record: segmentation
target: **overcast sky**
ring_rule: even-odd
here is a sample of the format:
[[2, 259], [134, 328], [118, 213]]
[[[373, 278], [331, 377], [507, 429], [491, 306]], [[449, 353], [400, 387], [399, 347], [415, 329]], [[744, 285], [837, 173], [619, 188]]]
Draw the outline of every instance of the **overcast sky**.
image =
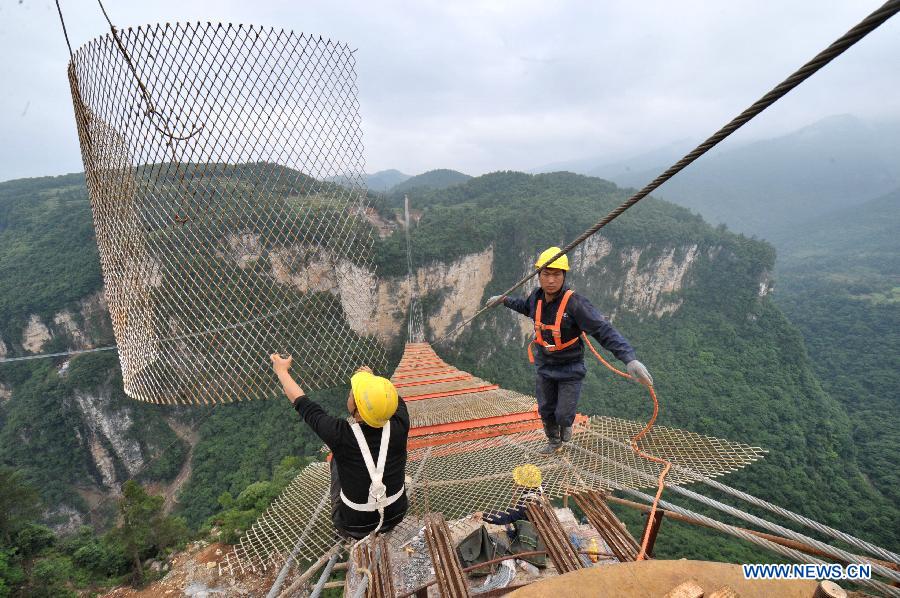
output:
[[[412, 175], [434, 168], [452, 168], [474, 175], [501, 169], [526, 170], [546, 163], [597, 156], [616, 161], [681, 139], [707, 136], [880, 5], [882, 0], [728, 0], [566, 2], [545, 0], [406, 2], [276, 0], [154, 0], [150, 2], [105, 1], [113, 22], [119, 26], [194, 20], [272, 25], [346, 41], [356, 49], [367, 172], [394, 167]], [[45, 0], [0, 0], [0, 180], [82, 171], [65, 68], [68, 58], [54, 3]], [[871, 121], [900, 118], [900, 17], [895, 17], [739, 132], [731, 143], [784, 134], [832, 114], [850, 113]], [[74, 47], [108, 31], [95, 0], [60, 0]]]

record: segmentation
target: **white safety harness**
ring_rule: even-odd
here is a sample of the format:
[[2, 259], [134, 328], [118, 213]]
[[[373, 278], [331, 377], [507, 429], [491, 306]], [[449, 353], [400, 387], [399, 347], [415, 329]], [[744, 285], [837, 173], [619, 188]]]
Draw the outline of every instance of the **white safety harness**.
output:
[[384, 509], [398, 500], [403, 494], [406, 486], [401, 486], [400, 490], [391, 496], [386, 496], [387, 489], [382, 480], [387, 456], [388, 446], [390, 438], [390, 421], [388, 421], [382, 429], [381, 443], [379, 448], [377, 468], [373, 461], [372, 456], [361, 429], [359, 423], [352, 423], [351, 427], [360, 449], [371, 481], [367, 503], [356, 503], [348, 499], [342, 489], [340, 496], [343, 503], [356, 511], [369, 512], [378, 511], [382, 519]]

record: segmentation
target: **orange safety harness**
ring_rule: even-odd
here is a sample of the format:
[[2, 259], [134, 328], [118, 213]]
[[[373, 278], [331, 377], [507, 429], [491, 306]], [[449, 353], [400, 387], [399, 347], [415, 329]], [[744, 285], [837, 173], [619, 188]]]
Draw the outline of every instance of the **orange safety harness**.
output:
[[[579, 335], [563, 343], [561, 328], [562, 321], [569, 300], [574, 293], [570, 288], [564, 294], [557, 311], [555, 321], [553, 325], [545, 324], [542, 321], [542, 306], [543, 302], [540, 298], [537, 301], [534, 320], [535, 338], [528, 346], [528, 354], [529, 360], [532, 364], [535, 362], [532, 349], [532, 345], [536, 343], [549, 352], [559, 351], [567, 348], [579, 341]], [[553, 339], [553, 344], [547, 343], [542, 334], [543, 331], [551, 331]]]

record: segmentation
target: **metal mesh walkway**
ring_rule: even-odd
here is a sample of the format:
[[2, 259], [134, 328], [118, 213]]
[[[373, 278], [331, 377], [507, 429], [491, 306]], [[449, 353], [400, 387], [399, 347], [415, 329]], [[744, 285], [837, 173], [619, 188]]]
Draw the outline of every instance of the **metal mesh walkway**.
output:
[[[500, 511], [517, 503], [522, 490], [514, 485], [511, 473], [516, 466], [531, 462], [541, 469], [544, 489], [550, 499], [588, 490], [655, 488], [660, 466], [635, 454], [627, 442], [644, 424], [611, 417], [578, 417], [571, 445], [556, 455], [546, 456], [536, 452], [546, 443], [534, 398], [497, 387], [446, 364], [427, 343], [408, 344], [392, 379], [397, 385], [413, 379], [417, 384], [398, 388], [410, 399], [407, 403], [413, 426], [410, 433], [407, 474], [413, 483], [407, 486], [410, 503], [408, 522], [389, 533], [389, 541], [399, 543], [407, 539], [406, 531], [415, 534], [427, 512], [441, 512], [448, 521], [478, 511]], [[327, 465], [317, 462], [307, 467], [249, 530], [225, 562], [229, 570], [262, 569], [281, 563], [292, 550], [312, 561], [333, 544], [330, 508], [326, 507], [329, 473]], [[668, 484], [690, 483], [698, 473], [713, 478], [739, 469], [763, 457], [764, 449], [657, 425], [641, 443], [641, 449], [684, 467], [669, 474]], [[468, 376], [454, 382], [454, 395], [430, 396], [443, 378]]]

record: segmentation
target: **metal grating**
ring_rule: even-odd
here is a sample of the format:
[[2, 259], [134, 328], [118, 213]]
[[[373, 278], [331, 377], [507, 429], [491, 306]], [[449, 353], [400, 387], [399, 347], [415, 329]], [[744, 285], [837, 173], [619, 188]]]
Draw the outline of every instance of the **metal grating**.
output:
[[69, 74], [105, 286], [128, 396], [157, 403], [213, 403], [267, 397], [277, 391], [267, 355], [275, 351], [294, 355], [296, 372], [310, 390], [343, 383], [360, 363], [383, 368], [385, 355], [370, 330], [374, 305], [373, 228], [362, 176], [364, 169], [353, 51], [346, 44], [272, 28], [204, 23], [143, 26], [117, 31], [123, 48], [110, 33], [76, 50]]
[[502, 389], [478, 394], [458, 395], [411, 402], [407, 405], [413, 428], [437, 425], [459, 421], [461, 414], [465, 414], [471, 419], [482, 419], [507, 415], [533, 410], [536, 405], [535, 398], [512, 391]]

